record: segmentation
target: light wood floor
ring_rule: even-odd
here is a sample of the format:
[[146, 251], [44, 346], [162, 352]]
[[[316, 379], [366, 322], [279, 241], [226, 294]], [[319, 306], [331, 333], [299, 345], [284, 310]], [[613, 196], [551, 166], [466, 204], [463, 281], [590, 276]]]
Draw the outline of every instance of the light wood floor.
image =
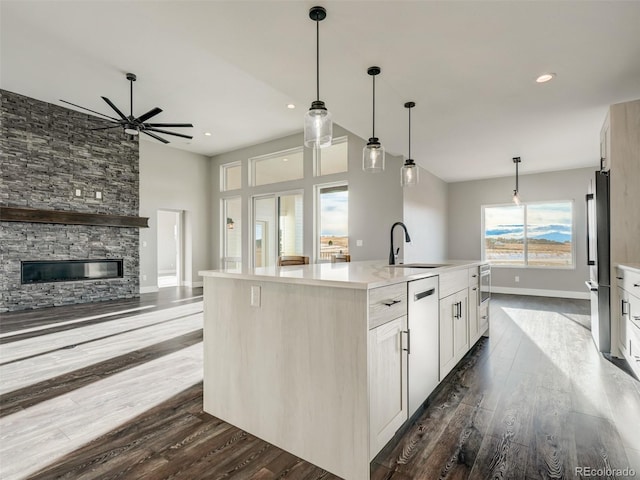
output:
[[[202, 412], [202, 306], [201, 289], [167, 289], [132, 300], [4, 314], [0, 323], [0, 479], [31, 478], [210, 479], [336, 479], [332, 475], [207, 414]], [[640, 479], [640, 382], [595, 352], [587, 329], [589, 306], [585, 301], [494, 295], [491, 306], [491, 335], [478, 343], [431, 396], [425, 410], [372, 462], [372, 479], [504, 478], [508, 479], [581, 478], [575, 467], [635, 469]], [[623, 474], [590, 478], [626, 478]]]

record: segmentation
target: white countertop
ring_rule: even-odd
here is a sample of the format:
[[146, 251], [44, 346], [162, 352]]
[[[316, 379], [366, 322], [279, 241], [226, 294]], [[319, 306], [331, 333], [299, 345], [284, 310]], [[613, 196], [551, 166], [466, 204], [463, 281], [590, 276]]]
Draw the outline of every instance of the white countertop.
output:
[[618, 268], [620, 268], [633, 271], [637, 273], [640, 273], [640, 263], [626, 263], [622, 264], [617, 264]]
[[279, 282], [293, 284], [330, 286], [343, 288], [362, 289], [367, 289], [429, 277], [448, 271], [480, 265], [486, 263], [478, 260], [445, 260], [437, 262], [410, 262], [413, 263], [423, 263], [433, 265], [443, 265], [436, 268], [420, 268], [398, 267], [390, 266], [383, 260], [341, 263], [324, 263], [293, 266], [253, 268], [246, 269], [207, 270], [198, 272], [200, 276], [249, 280]]

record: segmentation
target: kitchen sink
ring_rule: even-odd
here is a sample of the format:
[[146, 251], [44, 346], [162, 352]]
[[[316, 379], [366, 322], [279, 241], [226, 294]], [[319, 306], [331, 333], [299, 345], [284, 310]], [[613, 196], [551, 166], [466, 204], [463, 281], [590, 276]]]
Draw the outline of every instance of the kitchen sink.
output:
[[389, 265], [390, 267], [405, 268], [437, 268], [441, 267], [448, 266], [447, 264], [436, 264], [414, 263], [409, 263], [407, 264], [401, 264]]

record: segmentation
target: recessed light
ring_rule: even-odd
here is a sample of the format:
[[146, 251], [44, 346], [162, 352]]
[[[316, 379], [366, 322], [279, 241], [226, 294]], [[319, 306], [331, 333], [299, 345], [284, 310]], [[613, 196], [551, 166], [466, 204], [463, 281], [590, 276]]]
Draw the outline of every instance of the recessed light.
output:
[[287, 103], [287, 108], [290, 109], [294, 109], [296, 108], [295, 104], [289, 103], [288, 105]]
[[206, 136], [210, 136], [213, 134], [210, 132], [204, 132], [204, 135]]
[[283, 162], [288, 162], [288, 158], [283, 158]]
[[556, 74], [554, 73], [545, 73], [547, 74], [543, 74], [536, 78], [536, 82], [539, 83], [545, 83], [555, 78]]

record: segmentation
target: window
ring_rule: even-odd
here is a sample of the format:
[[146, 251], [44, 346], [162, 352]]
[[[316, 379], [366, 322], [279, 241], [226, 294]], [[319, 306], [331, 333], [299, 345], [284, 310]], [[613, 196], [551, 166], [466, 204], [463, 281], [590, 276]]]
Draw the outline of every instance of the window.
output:
[[348, 172], [348, 141], [346, 136], [334, 139], [331, 147], [320, 149], [314, 149], [314, 155], [315, 175], [318, 176], [344, 172]]
[[574, 267], [573, 203], [569, 201], [534, 203], [519, 205], [483, 206], [483, 258], [491, 261], [493, 265], [541, 267]]
[[255, 267], [263, 267], [276, 265], [277, 256], [288, 255], [303, 255], [303, 193], [294, 193], [265, 195], [253, 198], [253, 262]]
[[303, 147], [296, 148], [249, 159], [250, 171], [250, 186], [257, 186], [299, 179], [303, 179]]
[[222, 223], [221, 227], [222, 235], [222, 250], [221, 254], [222, 260], [222, 268], [240, 268], [242, 259], [241, 248], [242, 237], [241, 226], [241, 197], [227, 198], [222, 200]]
[[221, 187], [221, 191], [225, 191], [239, 189], [241, 188], [241, 163], [239, 162], [232, 163], [221, 165], [220, 169]]
[[318, 232], [316, 253], [318, 261], [329, 261], [332, 255], [338, 253], [349, 254], [348, 227], [348, 185], [343, 183], [341, 184], [334, 184], [320, 185], [316, 186], [317, 198], [317, 227], [316, 231]]

